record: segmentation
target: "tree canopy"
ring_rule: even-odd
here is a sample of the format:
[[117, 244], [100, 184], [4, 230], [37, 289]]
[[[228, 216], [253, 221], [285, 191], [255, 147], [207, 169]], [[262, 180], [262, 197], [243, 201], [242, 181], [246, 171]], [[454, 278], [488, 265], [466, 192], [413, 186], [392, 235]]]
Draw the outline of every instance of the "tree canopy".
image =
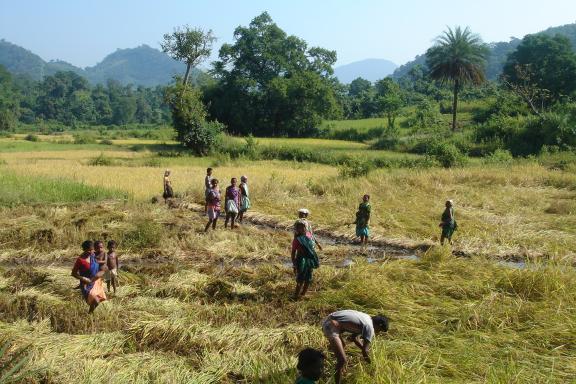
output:
[[295, 36], [288, 35], [274, 23], [269, 14], [265, 12], [252, 20], [248, 27], [237, 27], [234, 33], [234, 44], [223, 44], [219, 53], [219, 60], [213, 63], [213, 73], [218, 81], [215, 85], [206, 90], [206, 98], [209, 103], [211, 115], [226, 124], [232, 133], [280, 136], [310, 136], [320, 123], [322, 118], [339, 115], [339, 106], [337, 102], [331, 77], [333, 73], [332, 67], [336, 60], [336, 52], [317, 47], [308, 48], [305, 41]]
[[453, 114], [452, 129], [456, 130], [456, 120], [458, 93], [460, 87], [466, 84], [470, 84], [479, 85], [485, 81], [484, 65], [489, 51], [479, 36], [474, 34], [466, 27], [463, 31], [460, 27], [456, 27], [453, 31], [451, 27], [436, 39], [436, 44], [426, 52], [426, 61], [432, 78], [438, 80], [443, 83], [448, 82], [453, 83]]
[[210, 56], [213, 42], [217, 39], [213, 35], [212, 30], [205, 31], [199, 28], [192, 28], [186, 25], [182, 27], [177, 27], [172, 34], [165, 34], [163, 43], [160, 44], [165, 53], [169, 54], [173, 59], [185, 62], [187, 66], [186, 72], [183, 79], [183, 83], [187, 84], [191, 68], [195, 67]]
[[[535, 87], [546, 94], [544, 102], [554, 102], [565, 96], [573, 94], [576, 90], [576, 54], [573, 50], [569, 39], [561, 35], [551, 36], [541, 34], [526, 36], [514, 52], [510, 54], [504, 68], [503, 78], [514, 87]], [[542, 92], [537, 92], [541, 97], [545, 96]]]

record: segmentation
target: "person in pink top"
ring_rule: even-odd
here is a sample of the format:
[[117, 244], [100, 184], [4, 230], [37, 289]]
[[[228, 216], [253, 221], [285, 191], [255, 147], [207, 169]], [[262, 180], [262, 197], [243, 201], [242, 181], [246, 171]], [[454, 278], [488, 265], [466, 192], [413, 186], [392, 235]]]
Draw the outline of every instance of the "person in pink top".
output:
[[205, 231], [206, 233], [212, 224], [212, 230], [215, 230], [217, 221], [220, 214], [221, 208], [221, 198], [220, 191], [218, 185], [218, 180], [214, 178], [211, 181], [211, 187], [210, 191], [206, 195], [206, 200], [207, 214], [209, 220], [205, 227]]

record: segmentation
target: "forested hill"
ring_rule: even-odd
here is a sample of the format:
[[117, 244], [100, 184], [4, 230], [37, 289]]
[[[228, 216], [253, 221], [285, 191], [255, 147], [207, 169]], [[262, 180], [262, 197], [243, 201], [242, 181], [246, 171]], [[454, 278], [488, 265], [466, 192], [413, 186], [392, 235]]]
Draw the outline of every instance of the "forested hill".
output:
[[[513, 38], [508, 42], [498, 42], [489, 44], [490, 50], [490, 56], [487, 63], [486, 72], [488, 78], [493, 80], [497, 78], [502, 71], [503, 66], [509, 53], [513, 52], [522, 40], [518, 38]], [[570, 40], [574, 49], [576, 50], [576, 23], [555, 27], [551, 27], [536, 34], [546, 34], [552, 36], [558, 34], [565, 36]], [[416, 65], [425, 65], [425, 54], [417, 56], [414, 60], [407, 63], [401, 66], [394, 71], [392, 77], [399, 78], [405, 75]]]
[[[84, 77], [93, 84], [103, 84], [109, 79], [116, 80], [125, 85], [129, 84], [147, 86], [165, 85], [171, 82], [174, 75], [182, 75], [185, 70], [185, 65], [172, 59], [161, 51], [145, 45], [129, 49], [119, 49], [106, 57], [97, 65], [83, 69], [63, 61], [45, 61], [37, 55], [19, 46], [0, 39], [0, 64], [13, 74], [26, 75], [35, 80], [40, 80], [59, 71], [71, 71]], [[196, 77], [200, 71], [195, 71], [192, 75]]]
[[87, 78], [92, 83], [104, 83], [109, 79], [113, 79], [125, 84], [131, 84], [147, 86], [153, 86], [170, 83], [174, 75], [182, 75], [185, 71], [185, 64], [174, 60], [162, 52], [146, 45], [143, 45], [136, 48], [128, 49], [119, 49], [113, 53], [108, 55], [99, 63], [95, 67], [86, 67]]

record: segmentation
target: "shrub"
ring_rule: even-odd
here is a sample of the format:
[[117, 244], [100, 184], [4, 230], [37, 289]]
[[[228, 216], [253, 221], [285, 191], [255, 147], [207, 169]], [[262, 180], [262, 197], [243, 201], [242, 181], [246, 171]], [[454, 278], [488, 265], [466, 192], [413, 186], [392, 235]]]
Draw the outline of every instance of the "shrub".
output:
[[40, 141], [39, 137], [37, 135], [31, 134], [27, 134], [24, 138], [24, 140], [30, 141], [32, 142], [36, 142]]
[[111, 141], [113, 140], [108, 139], [104, 139], [100, 141], [100, 144], [105, 145], [112, 145], [115, 144]]
[[440, 163], [443, 167], [448, 168], [455, 166], [463, 165], [466, 161], [466, 157], [462, 154], [454, 144], [447, 142], [435, 142], [430, 148], [426, 155], [431, 157]]
[[113, 160], [105, 156], [104, 153], [100, 153], [100, 155], [99, 156], [88, 161], [88, 165], [93, 166], [110, 166], [114, 164]]
[[161, 167], [162, 165], [160, 159], [156, 158], [152, 157], [154, 158], [149, 158], [144, 161], [144, 166], [149, 167]]
[[496, 149], [493, 153], [483, 159], [486, 164], [501, 164], [508, 165], [512, 163], [513, 161], [513, 157], [509, 150], [500, 149]]
[[86, 134], [76, 134], [72, 137], [74, 137], [74, 144], [94, 144], [96, 143], [96, 139], [94, 136]]
[[368, 175], [372, 168], [372, 164], [366, 160], [364, 160], [353, 158], [343, 163], [339, 168], [339, 176], [346, 178], [356, 178], [366, 176]]
[[206, 156], [215, 148], [220, 134], [224, 131], [224, 125], [216, 121], [210, 122], [205, 121], [207, 114], [206, 109], [201, 99], [201, 93], [198, 89], [184, 86], [179, 84], [166, 90], [166, 102], [170, 106], [172, 113], [173, 125], [177, 133], [177, 139], [181, 144], [190, 149], [196, 154], [200, 156]]
[[171, 158], [180, 157], [183, 155], [182, 152], [178, 151], [172, 151], [164, 150], [166, 151], [161, 151], [157, 152], [157, 155], [160, 157], [164, 157]]
[[388, 150], [396, 148], [399, 142], [399, 130], [392, 126], [388, 126], [383, 132], [381, 136], [370, 148], [373, 149]]
[[331, 128], [325, 137], [332, 139], [341, 140], [362, 142], [374, 139], [379, 137], [384, 134], [385, 128], [381, 126], [373, 127], [366, 130], [360, 130], [357, 128], [353, 128], [337, 129]]
[[259, 145], [252, 135], [250, 135], [245, 139], [245, 143], [244, 152], [245, 154], [249, 159], [256, 160], [259, 158]]

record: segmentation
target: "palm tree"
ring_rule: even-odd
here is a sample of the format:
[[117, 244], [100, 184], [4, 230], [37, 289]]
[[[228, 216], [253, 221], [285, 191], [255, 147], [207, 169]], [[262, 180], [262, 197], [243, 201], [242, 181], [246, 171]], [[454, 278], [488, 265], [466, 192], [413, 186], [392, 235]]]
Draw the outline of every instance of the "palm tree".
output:
[[443, 83], [453, 83], [452, 131], [456, 131], [456, 123], [458, 92], [461, 87], [466, 84], [479, 85], [485, 81], [484, 65], [489, 52], [488, 47], [484, 44], [479, 36], [471, 32], [467, 26], [463, 31], [459, 26], [453, 30], [450, 28], [437, 38], [435, 45], [427, 50], [426, 55], [426, 60], [431, 78], [438, 80]]

